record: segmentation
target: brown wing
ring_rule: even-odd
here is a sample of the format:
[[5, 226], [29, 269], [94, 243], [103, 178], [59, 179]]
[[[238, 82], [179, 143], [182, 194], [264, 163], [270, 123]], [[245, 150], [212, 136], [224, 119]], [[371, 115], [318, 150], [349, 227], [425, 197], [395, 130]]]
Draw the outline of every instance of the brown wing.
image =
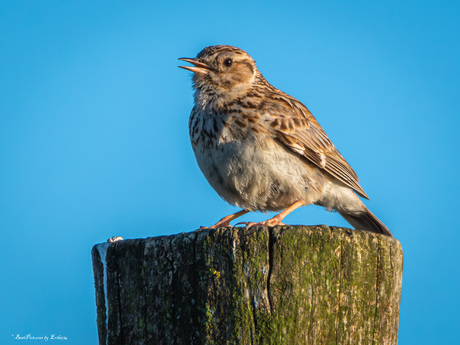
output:
[[304, 105], [295, 99], [285, 94], [285, 96], [278, 93], [274, 93], [270, 96], [279, 105], [272, 109], [267, 109], [270, 113], [272, 120], [271, 124], [272, 133], [279, 141], [290, 149], [306, 158], [313, 163], [327, 172], [352, 189], [361, 196], [367, 199], [369, 198], [359, 184], [359, 179], [354, 171], [332, 143], [314, 117]]

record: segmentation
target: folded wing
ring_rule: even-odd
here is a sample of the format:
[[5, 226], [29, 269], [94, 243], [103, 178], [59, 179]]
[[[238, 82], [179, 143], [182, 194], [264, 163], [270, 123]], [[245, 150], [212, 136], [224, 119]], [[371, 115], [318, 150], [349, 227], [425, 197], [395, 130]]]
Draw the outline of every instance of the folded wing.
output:
[[269, 109], [271, 121], [270, 127], [272, 131], [272, 135], [288, 148], [307, 159], [352, 189], [361, 196], [368, 199], [367, 195], [359, 184], [359, 179], [354, 171], [332, 143], [316, 120], [305, 106], [301, 103], [288, 95], [282, 96], [278, 94], [272, 94], [273, 99], [277, 101], [279, 107]]

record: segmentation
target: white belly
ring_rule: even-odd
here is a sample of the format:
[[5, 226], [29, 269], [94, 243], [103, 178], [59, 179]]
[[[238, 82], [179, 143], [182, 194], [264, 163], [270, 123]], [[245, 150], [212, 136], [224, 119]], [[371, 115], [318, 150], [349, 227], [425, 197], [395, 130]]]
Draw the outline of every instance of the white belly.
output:
[[278, 211], [286, 208], [298, 200], [303, 200], [307, 204], [315, 203], [321, 199], [322, 191], [326, 181], [321, 171], [315, 166], [286, 149], [271, 138], [258, 139], [247, 137], [243, 140], [235, 140], [227, 142], [221, 142], [205, 149], [204, 146], [198, 145], [194, 148], [196, 158], [200, 168], [210, 184], [223, 199], [232, 204], [250, 211]]

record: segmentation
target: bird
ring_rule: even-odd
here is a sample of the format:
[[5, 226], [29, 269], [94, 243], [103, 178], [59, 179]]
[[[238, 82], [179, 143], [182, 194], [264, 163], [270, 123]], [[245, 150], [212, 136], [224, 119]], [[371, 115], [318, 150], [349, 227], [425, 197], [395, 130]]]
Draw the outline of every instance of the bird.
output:
[[215, 45], [206, 47], [193, 58], [178, 58], [192, 65], [178, 67], [192, 72], [192, 86], [194, 90], [194, 103], [189, 120], [189, 133], [192, 147], [199, 167], [207, 180], [220, 197], [230, 204], [239, 207], [240, 211], [224, 217], [208, 228], [228, 227], [233, 220], [249, 212], [280, 212], [264, 222], [242, 222], [237, 224], [274, 226], [283, 225], [282, 220], [290, 213], [302, 206], [319, 205], [330, 211], [336, 211], [351, 225], [356, 228], [393, 237], [389, 230], [364, 204], [359, 197], [369, 199], [361, 186], [355, 172], [336, 148], [307, 107], [295, 98], [271, 85], [259, 71], [253, 58], [244, 50], [230, 45]]

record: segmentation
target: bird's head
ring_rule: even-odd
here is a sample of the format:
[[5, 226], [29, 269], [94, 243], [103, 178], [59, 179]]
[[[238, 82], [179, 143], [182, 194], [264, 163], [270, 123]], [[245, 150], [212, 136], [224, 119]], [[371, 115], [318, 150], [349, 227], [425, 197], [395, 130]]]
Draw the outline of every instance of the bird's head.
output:
[[179, 60], [185, 61], [190, 63], [194, 66], [178, 66], [181, 68], [194, 72], [193, 79], [193, 85], [197, 92], [202, 92], [215, 95], [219, 97], [232, 98], [236, 98], [240, 95], [245, 94], [253, 85], [259, 73], [254, 61], [247, 52], [235, 47], [224, 45], [217, 45], [204, 48], [195, 58], [180, 58]]

